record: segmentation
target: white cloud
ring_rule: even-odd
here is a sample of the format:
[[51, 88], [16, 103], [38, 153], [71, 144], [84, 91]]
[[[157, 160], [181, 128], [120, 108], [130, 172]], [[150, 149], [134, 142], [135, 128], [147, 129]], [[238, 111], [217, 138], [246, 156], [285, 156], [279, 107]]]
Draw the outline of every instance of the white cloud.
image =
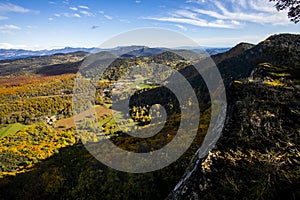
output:
[[96, 16], [94, 14], [89, 12], [85, 10], [81, 10], [80, 13], [86, 16]]
[[[35, 50], [45, 50], [45, 49], [49, 50], [54, 49], [63, 48], [66, 46], [52, 46], [36, 45], [32, 44], [28, 45], [24, 44], [20, 44], [4, 43], [0, 43], [0, 49], [18, 49]], [[89, 48], [92, 46], [85, 46]]]
[[169, 22], [185, 24], [190, 24], [196, 26], [206, 27], [225, 28], [236, 28], [244, 26], [245, 23], [272, 24], [273, 25], [285, 25], [291, 23], [287, 17], [287, 11], [277, 12], [272, 3], [268, 1], [254, 0], [189, 0], [185, 3], [193, 3], [193, 7], [187, 7], [179, 9], [173, 11], [167, 15], [158, 17], [143, 17], [143, 19], [148, 19], [152, 20]]
[[4, 26], [0, 26], [0, 30], [20, 30], [21, 28], [15, 25], [2, 25]]
[[53, 21], [54, 19], [50, 17], [51, 18], [48, 18], [49, 21]]
[[6, 25], [0, 26], [0, 33], [12, 33], [12, 31], [19, 30], [21, 30], [21, 28], [15, 25], [9, 24], [10, 25]]
[[85, 9], [89, 9], [89, 7], [84, 5], [79, 5], [78, 8]]
[[187, 31], [187, 28], [184, 26], [179, 24], [175, 24], [175, 26], [184, 31]]
[[277, 11], [274, 7], [273, 4], [267, 1], [261, 1], [249, 0], [248, 3], [251, 8], [258, 11], [262, 12], [277, 13]]
[[0, 49], [21, 49], [26, 48], [26, 45], [18, 45], [7, 43], [0, 43]]
[[136, 1], [134, 2], [138, 4], [142, 2], [140, 0], [136, 0]]
[[193, 19], [197, 19], [197, 14], [189, 11], [187, 10], [178, 10], [171, 14], [173, 17], [183, 17]]
[[32, 10], [22, 7], [21, 6], [9, 3], [0, 3], [0, 13], [7, 13], [11, 12], [20, 13], [31, 13], [29, 12], [35, 13], [39, 13], [39, 11]]
[[206, 10], [195, 8], [193, 8], [189, 9], [196, 13], [206, 15], [214, 18], [221, 19], [226, 19], [226, 17], [225, 17], [221, 14], [218, 13], [214, 11]]
[[[247, 2], [246, 0], [235, 0], [235, 3], [239, 2], [240, 4], [243, 8], [247, 8]], [[248, 1], [249, 2], [251, 1], [248, 0]]]
[[73, 12], [58, 13], [54, 13], [53, 16], [58, 17], [76, 18], [81, 18], [83, 16], [92, 17], [90, 16], [95, 16], [95, 14], [87, 11], [88, 10], [79, 10], [78, 8], [74, 7], [69, 7], [69, 9], [74, 11], [76, 12], [71, 13]]
[[232, 19], [231, 23], [237, 26], [240, 26], [241, 24], [239, 21], [233, 20]]
[[258, 0], [249, 0], [247, 9], [241, 10], [235, 10], [229, 11], [220, 1], [216, 1], [214, 2], [217, 7], [221, 10], [223, 17], [229, 19], [255, 23], [266, 24], [271, 24], [275, 25], [280, 24], [285, 24], [289, 23], [286, 12], [278, 12], [274, 7], [273, 9], [273, 4], [269, 2]]
[[81, 16], [77, 13], [63, 13], [58, 16], [63, 16], [69, 18], [73, 18], [73, 17], [77, 18], [81, 18]]
[[227, 23], [221, 20], [217, 20], [215, 21], [209, 22], [203, 19], [195, 19], [185, 18], [167, 17], [156, 18], [154, 17], [143, 17], [143, 19], [147, 19], [159, 21], [172, 22], [177, 23], [188, 24], [196, 26], [205, 27], [223, 28], [234, 28], [235, 25], [232, 23], [231, 22]]
[[206, 2], [206, 0], [187, 0], [186, 3], [194, 3], [201, 4]]
[[78, 18], [82, 17], [77, 13], [73, 14], [74, 17]]
[[[230, 0], [221, 1], [215, 0], [210, 3], [214, 4], [217, 10], [208, 10], [202, 9], [192, 8], [192, 10], [200, 14], [206, 15], [218, 19], [226, 19], [230, 20], [250, 22], [254, 23], [267, 24], [267, 23], [276, 25], [277, 24], [281, 24], [290, 23], [287, 17], [285, 11], [281, 12], [277, 12], [277, 11], [273, 6], [273, 4], [267, 1], [255, 0], [248, 0], [247, 2], [244, 0]], [[225, 6], [230, 2], [233, 8], [231, 10]]]
[[104, 15], [104, 19], [105, 18], [109, 20], [110, 20], [114, 19], [112, 17], [108, 15]]
[[69, 7], [70, 10], [77, 11], [78, 9], [79, 8], [73, 7]]

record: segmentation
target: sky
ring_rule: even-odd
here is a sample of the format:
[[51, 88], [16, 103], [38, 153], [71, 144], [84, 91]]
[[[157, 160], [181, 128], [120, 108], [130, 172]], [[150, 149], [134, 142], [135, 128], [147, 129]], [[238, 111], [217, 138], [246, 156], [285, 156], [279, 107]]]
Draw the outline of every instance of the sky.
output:
[[42, 49], [51, 49], [67, 47], [97, 47], [103, 42], [118, 34], [136, 29], [148, 27], [164, 28], [170, 30], [178, 32], [192, 39], [201, 46], [212, 47], [231, 47], [241, 42], [257, 43], [265, 39], [272, 34], [285, 33], [300, 33], [300, 24], [295, 24], [290, 21], [287, 16], [287, 11], [278, 12], [272, 3], [266, 0], [155, 0], [56, 0], [0, 0], [0, 48], [18, 48], [35, 50]]

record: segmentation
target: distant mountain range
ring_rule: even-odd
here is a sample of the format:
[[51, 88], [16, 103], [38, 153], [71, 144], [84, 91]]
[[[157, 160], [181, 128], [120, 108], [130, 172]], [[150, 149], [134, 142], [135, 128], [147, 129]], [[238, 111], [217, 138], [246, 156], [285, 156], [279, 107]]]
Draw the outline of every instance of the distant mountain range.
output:
[[[106, 51], [110, 51], [117, 56], [127, 57], [138, 56], [143, 56], [141, 55], [147, 56], [152, 55], [159, 54], [165, 51], [167, 49], [165, 48], [151, 48], [144, 46], [126, 46], [122, 47], [118, 47], [109, 49], [91, 48], [80, 48], [66, 47], [61, 49], [43, 50], [36, 50], [38, 51], [19, 49], [0, 49], [0, 60], [12, 59], [32, 57], [35, 56], [41, 56], [58, 54], [62, 53], [63, 54], [69, 53], [78, 52], [80, 51], [89, 53], [94, 52]], [[199, 48], [187, 47], [188, 48], [182, 47], [178, 48], [175, 49], [185, 49], [192, 50], [198, 53], [202, 53], [205, 51], [204, 50], [211, 55], [212, 55], [224, 52], [230, 49], [228, 48], [210, 48], [208, 47], [203, 49]]]
[[36, 50], [38, 51], [19, 49], [0, 49], [0, 60], [10, 59], [23, 58], [35, 56], [40, 56], [51, 55], [61, 53], [65, 54], [68, 53], [80, 51], [88, 52], [92, 52], [95, 48], [78, 48], [66, 47], [61, 49], [43, 50]]

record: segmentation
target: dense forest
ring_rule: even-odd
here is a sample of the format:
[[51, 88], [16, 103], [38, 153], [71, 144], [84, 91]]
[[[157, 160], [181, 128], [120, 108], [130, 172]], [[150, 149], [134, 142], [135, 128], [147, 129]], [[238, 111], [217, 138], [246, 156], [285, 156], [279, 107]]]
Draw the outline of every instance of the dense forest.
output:
[[[172, 140], [180, 123], [181, 118], [176, 99], [173, 94], [154, 84], [146, 77], [137, 82], [138, 88], [130, 102], [129, 114], [133, 120], [121, 122], [127, 127], [135, 125], [141, 130], [146, 126], [150, 132], [153, 127], [148, 126], [151, 120], [150, 107], [155, 104], [161, 104], [167, 108], [168, 119], [163, 129], [159, 134], [144, 140], [129, 136], [124, 129], [119, 128], [111, 112], [111, 100], [112, 90], [119, 89], [114, 86], [121, 77], [135, 78], [130, 72], [133, 68], [144, 76], [154, 73], [150, 66], [154, 62], [167, 65], [177, 70], [183, 69], [191, 63], [173, 53], [166, 52], [156, 56], [129, 57], [115, 60], [96, 83], [95, 104], [97, 120], [91, 118], [93, 113], [88, 110], [76, 114], [82, 119], [78, 128], [84, 132], [76, 131], [73, 117], [72, 102], [73, 87], [76, 74], [70, 73], [74, 67], [78, 71], [78, 66], [72, 64], [73, 60], [65, 59], [62, 55], [46, 56], [38, 59], [32, 58], [12, 60], [11, 65], [17, 68], [19, 63], [36, 62], [36, 69], [23, 68], [22, 73], [18, 71], [12, 71], [8, 63], [4, 61], [3, 74], [0, 78], [1, 96], [1, 116], [0, 120], [1, 126], [1, 168], [0, 172], [1, 198], [30, 198], [97, 199], [101, 198], [110, 199], [161, 199], [167, 196], [169, 192], [179, 180], [193, 155], [200, 146], [209, 124], [210, 112], [209, 100], [201, 101], [203, 106], [201, 118], [202, 123], [191, 148], [177, 161], [171, 165], [159, 171], [138, 175], [120, 172], [105, 166], [98, 161], [84, 148], [83, 144], [92, 143], [96, 145], [99, 140], [94, 134], [97, 130], [95, 124], [106, 134], [114, 144], [129, 151], [138, 152], [148, 152], [160, 148]], [[194, 89], [200, 93], [199, 84], [194, 83]], [[67, 55], [72, 58], [83, 54], [76, 53]], [[34, 197], [32, 191], [24, 188], [36, 188]], [[58, 63], [61, 69], [57, 71], [57, 65], [52, 65], [53, 62]], [[93, 73], [92, 68], [85, 71], [87, 73]], [[25, 179], [31, 181], [24, 184]], [[148, 71], [142, 71], [146, 67]], [[8, 76], [5, 70], [11, 74]], [[74, 59], [79, 63], [82, 61]], [[155, 100], [151, 96], [156, 96]]]

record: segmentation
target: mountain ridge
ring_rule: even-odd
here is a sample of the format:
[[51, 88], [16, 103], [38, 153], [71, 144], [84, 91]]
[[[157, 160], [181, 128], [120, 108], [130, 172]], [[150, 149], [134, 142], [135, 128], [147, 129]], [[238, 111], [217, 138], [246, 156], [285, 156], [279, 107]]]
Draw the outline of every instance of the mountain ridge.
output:
[[[122, 56], [124, 53], [124, 56], [128, 57], [133, 56], [150, 55], [157, 54], [162, 52], [167, 49], [165, 48], [155, 47], [151, 47], [134, 45], [132, 46], [120, 46], [113, 48], [98, 48], [94, 47], [90, 48], [85, 48], [77, 47], [79, 48], [71, 47], [66, 47], [59, 49], [43, 50], [39, 50], [33, 51], [35, 50], [13, 49], [0, 49], [0, 60], [16, 59], [21, 58], [26, 58], [36, 56], [41, 56], [52, 55], [62, 53], [64, 54], [76, 52], [80, 51], [88, 53], [93, 53], [103, 51], [110, 51], [118, 56]], [[227, 48], [217, 48], [205, 47], [204, 49], [201, 48], [197, 49], [196, 48], [188, 49], [186, 50], [192, 50], [198, 53], [203, 53], [203, 50], [205, 51], [209, 54], [211, 55], [222, 52], [223, 52], [229, 49]]]
[[300, 112], [299, 98], [300, 62], [299, 58], [300, 50], [300, 35], [286, 34], [272, 35], [257, 45], [226, 60], [221, 61], [218, 66], [223, 76], [227, 69], [231, 69], [232, 77], [226, 79], [228, 104], [227, 119], [220, 139], [206, 157], [202, 158], [196, 153], [180, 182], [169, 195], [167, 199], [281, 199], [300, 199], [299, 185], [300, 181], [299, 170], [299, 142]]

